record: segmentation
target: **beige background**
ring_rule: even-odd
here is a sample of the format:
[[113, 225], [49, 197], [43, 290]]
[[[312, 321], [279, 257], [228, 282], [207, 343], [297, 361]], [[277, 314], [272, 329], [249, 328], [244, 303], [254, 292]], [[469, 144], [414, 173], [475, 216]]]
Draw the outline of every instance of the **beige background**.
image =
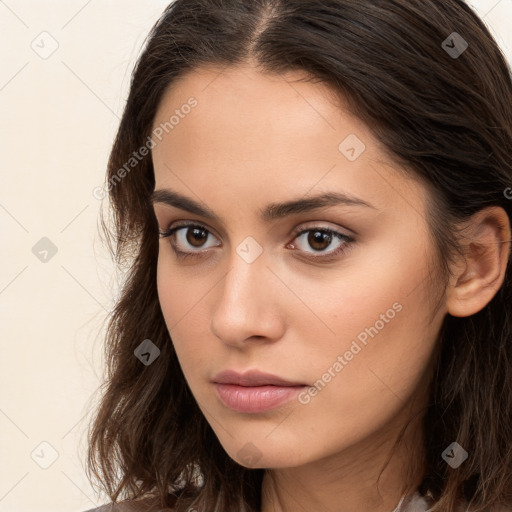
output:
[[[79, 512], [107, 501], [90, 486], [83, 470], [86, 428], [95, 404], [93, 394], [102, 380], [102, 322], [111, 308], [116, 291], [112, 264], [99, 236], [98, 218], [101, 202], [93, 197], [92, 190], [103, 183], [106, 161], [126, 97], [131, 69], [147, 33], [169, 0], [0, 0], [0, 176], [0, 231], [1, 235], [0, 296], [0, 512]], [[473, 4], [499, 40], [508, 58], [512, 61], [512, 0], [474, 0]], [[58, 251], [45, 256], [45, 236]]]

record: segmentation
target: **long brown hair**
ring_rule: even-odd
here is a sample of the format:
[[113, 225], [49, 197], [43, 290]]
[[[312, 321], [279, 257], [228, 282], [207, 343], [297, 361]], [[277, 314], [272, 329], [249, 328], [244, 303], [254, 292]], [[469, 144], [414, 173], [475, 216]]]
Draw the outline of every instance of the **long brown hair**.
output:
[[[173, 506], [181, 512], [192, 506], [198, 511], [260, 511], [263, 470], [242, 467], [227, 455], [194, 400], [181, 370], [159, 304], [156, 285], [158, 227], [149, 199], [155, 185], [151, 154], [141, 157], [141, 147], [149, 145], [155, 113], [165, 90], [185, 74], [203, 65], [228, 66], [249, 62], [272, 74], [300, 70], [331, 86], [349, 102], [352, 112], [366, 123], [394, 160], [425, 182], [430, 190], [429, 226], [439, 257], [438, 266], [446, 277], [450, 255], [457, 249], [455, 225], [488, 205], [501, 206], [512, 218], [512, 78], [506, 59], [481, 19], [462, 0], [177, 0], [170, 5], [152, 29], [132, 76], [130, 92], [110, 157], [105, 188], [109, 191], [113, 229], [102, 219], [103, 227], [117, 264], [126, 271], [121, 293], [108, 322], [106, 345], [107, 376], [97, 417], [89, 432], [88, 473], [99, 479], [112, 501], [156, 495], [161, 506]], [[436, 511], [452, 512], [461, 500], [469, 501], [474, 512], [482, 512], [499, 503], [512, 506], [512, 314], [512, 282], [509, 259], [504, 284], [484, 310], [464, 319], [446, 315], [440, 332], [429, 404], [424, 419], [425, 475], [418, 492], [432, 496]], [[440, 455], [455, 440], [470, 454], [457, 470], [448, 466]], [[147, 338], [160, 349], [160, 356], [149, 366], [142, 365], [133, 352]]]

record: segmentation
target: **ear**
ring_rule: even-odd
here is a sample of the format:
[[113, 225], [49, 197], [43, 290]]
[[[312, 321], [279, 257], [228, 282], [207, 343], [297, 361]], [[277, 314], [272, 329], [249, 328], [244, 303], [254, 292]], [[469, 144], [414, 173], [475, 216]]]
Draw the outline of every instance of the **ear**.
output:
[[463, 254], [452, 267], [453, 276], [447, 289], [447, 312], [453, 316], [460, 317], [465, 317], [475, 314], [486, 306], [493, 298], [503, 283], [510, 255], [511, 237], [510, 221], [504, 209], [500, 207], [487, 207], [474, 214], [463, 231], [464, 235], [461, 241], [463, 248]]

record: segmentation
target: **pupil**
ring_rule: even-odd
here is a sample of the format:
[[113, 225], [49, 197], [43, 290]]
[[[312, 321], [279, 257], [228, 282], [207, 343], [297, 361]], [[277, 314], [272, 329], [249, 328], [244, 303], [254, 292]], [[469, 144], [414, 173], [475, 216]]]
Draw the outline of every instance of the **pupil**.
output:
[[318, 250], [322, 250], [329, 246], [331, 239], [331, 235], [327, 233], [319, 231], [309, 233], [311, 234], [308, 237], [308, 242], [312, 248]]
[[195, 227], [188, 230], [186, 234], [187, 242], [194, 246], [199, 247], [203, 244], [207, 237], [206, 230], [204, 229]]

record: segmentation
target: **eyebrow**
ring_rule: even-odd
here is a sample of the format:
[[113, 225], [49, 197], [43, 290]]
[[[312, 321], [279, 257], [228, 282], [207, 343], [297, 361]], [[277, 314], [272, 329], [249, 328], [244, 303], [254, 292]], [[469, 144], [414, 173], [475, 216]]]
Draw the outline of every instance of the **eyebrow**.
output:
[[[267, 222], [296, 214], [310, 212], [318, 209], [340, 205], [350, 206], [367, 207], [377, 210], [377, 208], [369, 203], [359, 198], [345, 193], [334, 192], [330, 192], [307, 198], [301, 198], [279, 203], [271, 203], [259, 211], [262, 219]], [[221, 222], [221, 218], [209, 208], [194, 200], [169, 189], [160, 189], [154, 191], [149, 199], [153, 205], [158, 203], [178, 208], [203, 217], [216, 221]]]

